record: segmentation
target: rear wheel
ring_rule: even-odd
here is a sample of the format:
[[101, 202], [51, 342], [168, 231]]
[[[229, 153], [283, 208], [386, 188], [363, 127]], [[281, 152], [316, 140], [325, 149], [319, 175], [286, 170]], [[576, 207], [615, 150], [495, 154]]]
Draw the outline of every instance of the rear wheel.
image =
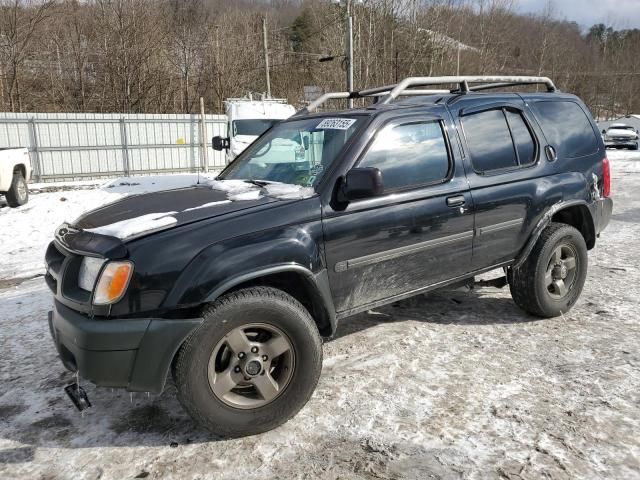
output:
[[18, 172], [14, 172], [12, 182], [9, 190], [6, 192], [5, 196], [7, 203], [10, 207], [17, 207], [27, 203], [29, 195], [26, 181], [22, 173], [19, 170]]
[[544, 230], [529, 256], [519, 268], [509, 270], [508, 279], [512, 296], [516, 304], [529, 313], [545, 318], [557, 316], [569, 310], [580, 296], [586, 277], [588, 260], [586, 243], [578, 230], [566, 224], [552, 223]]
[[314, 391], [321, 371], [322, 353], [320, 337], [315, 323], [305, 308], [291, 296], [279, 290], [266, 287], [257, 287], [234, 292], [219, 300], [205, 311], [203, 324], [191, 335], [179, 352], [174, 371], [179, 400], [194, 419], [214, 433], [223, 437], [236, 437], [260, 433], [274, 428], [288, 420], [304, 406]]

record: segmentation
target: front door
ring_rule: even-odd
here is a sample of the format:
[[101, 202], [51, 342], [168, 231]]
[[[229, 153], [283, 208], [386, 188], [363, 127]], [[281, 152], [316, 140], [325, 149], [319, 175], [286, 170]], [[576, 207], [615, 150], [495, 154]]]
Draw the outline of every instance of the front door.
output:
[[323, 218], [326, 254], [332, 292], [337, 311], [344, 313], [357, 310], [382, 300], [419, 290], [426, 286], [454, 278], [470, 271], [473, 233], [473, 210], [467, 182], [462, 167], [456, 163], [443, 120], [410, 117], [388, 123], [379, 129], [374, 140], [357, 163], [357, 167], [377, 167], [382, 173], [385, 194], [374, 198], [352, 201], [342, 210], [326, 209]]

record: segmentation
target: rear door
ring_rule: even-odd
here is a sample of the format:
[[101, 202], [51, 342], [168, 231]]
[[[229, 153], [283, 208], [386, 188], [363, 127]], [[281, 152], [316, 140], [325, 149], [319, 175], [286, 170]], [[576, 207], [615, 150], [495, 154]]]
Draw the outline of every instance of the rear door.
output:
[[326, 255], [333, 297], [338, 312], [348, 312], [385, 299], [420, 290], [426, 286], [447, 280], [470, 271], [473, 230], [473, 217], [468, 186], [459, 158], [457, 146], [452, 146], [444, 119], [413, 116], [393, 120], [381, 126], [356, 163], [357, 167], [375, 167], [381, 170], [385, 188], [383, 196], [350, 202], [344, 209], [326, 208], [323, 215]]
[[542, 175], [544, 164], [540, 162], [540, 146], [534, 123], [525, 110], [524, 102], [516, 96], [501, 101], [489, 103], [473, 98], [456, 102], [459, 124], [465, 151], [465, 166], [475, 209], [475, 235], [473, 245], [473, 269], [477, 270], [499, 265], [514, 258], [526, 242], [529, 223], [536, 214], [535, 209], [537, 200], [538, 176]]

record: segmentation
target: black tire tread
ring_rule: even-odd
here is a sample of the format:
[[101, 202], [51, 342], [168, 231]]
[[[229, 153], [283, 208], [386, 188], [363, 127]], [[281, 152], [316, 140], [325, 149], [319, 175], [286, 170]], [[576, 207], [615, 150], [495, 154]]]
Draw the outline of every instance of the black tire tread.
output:
[[510, 268], [507, 277], [512, 297], [515, 303], [522, 309], [527, 312], [542, 318], [550, 318], [551, 316], [545, 311], [538, 290], [532, 286], [532, 280], [536, 275], [540, 258], [541, 252], [549, 240], [553, 236], [559, 231], [564, 230], [575, 235], [581, 236], [580, 232], [572, 226], [562, 223], [558, 223], [552, 222], [544, 229], [529, 255], [522, 265], [518, 269]]
[[[215, 321], [215, 313], [225, 306], [252, 299], [274, 300], [284, 302], [297, 311], [302, 321], [308, 328], [313, 329], [313, 333], [319, 346], [317, 353], [311, 361], [322, 363], [322, 347], [317, 326], [307, 309], [293, 297], [281, 290], [271, 287], [258, 286], [235, 291], [221, 297], [204, 308], [201, 315], [206, 319], [187, 339], [180, 348], [177, 353], [174, 371], [174, 379], [177, 389], [179, 401], [199, 425], [210, 425], [209, 419], [192, 403], [187, 395], [183, 395], [183, 379], [190, 367], [189, 352], [194, 349], [199, 337], [198, 333], [204, 326], [206, 322]], [[246, 432], [240, 432], [236, 429], [226, 431], [218, 425], [215, 433], [222, 438], [231, 438], [268, 431], [286, 422], [296, 415], [298, 411], [292, 411], [289, 415], [283, 416], [276, 412], [257, 429], [255, 425], [249, 425]], [[302, 405], [306, 404], [312, 395], [318, 381], [304, 399]]]
[[24, 205], [28, 200], [28, 192], [27, 195], [27, 199], [23, 202], [21, 202], [16, 191], [17, 187], [17, 181], [24, 178], [21, 172], [14, 172], [11, 185], [9, 189], [5, 194], [5, 198], [7, 203], [10, 207], [15, 208]]

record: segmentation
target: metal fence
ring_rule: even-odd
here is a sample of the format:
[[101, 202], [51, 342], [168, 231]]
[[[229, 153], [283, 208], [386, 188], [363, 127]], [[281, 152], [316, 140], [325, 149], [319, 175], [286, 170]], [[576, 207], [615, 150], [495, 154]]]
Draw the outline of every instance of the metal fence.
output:
[[[198, 170], [219, 170], [225, 166], [225, 155], [210, 148], [211, 138], [216, 135], [226, 136], [226, 115], [205, 115], [206, 138], [202, 138], [200, 115], [96, 114], [30, 114], [0, 113], [0, 148], [25, 147], [29, 149], [36, 182], [62, 181], [160, 173], [194, 172]], [[208, 163], [203, 162], [205, 147], [207, 151]]]

